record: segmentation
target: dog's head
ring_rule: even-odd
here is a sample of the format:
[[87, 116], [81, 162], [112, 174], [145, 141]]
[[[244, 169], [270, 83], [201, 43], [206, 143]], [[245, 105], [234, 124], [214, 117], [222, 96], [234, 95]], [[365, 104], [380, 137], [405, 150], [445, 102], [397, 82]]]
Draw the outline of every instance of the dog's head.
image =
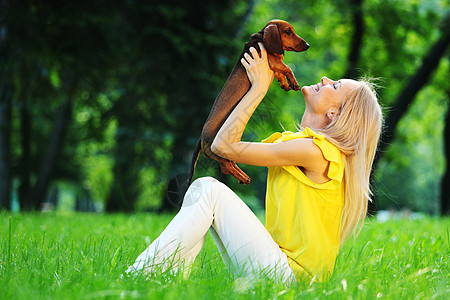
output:
[[305, 51], [309, 48], [309, 44], [303, 39], [295, 33], [293, 26], [287, 22], [282, 20], [270, 20], [267, 24], [261, 31], [268, 52], [273, 53], [283, 54], [285, 49], [287, 51], [291, 51], [300, 52]]

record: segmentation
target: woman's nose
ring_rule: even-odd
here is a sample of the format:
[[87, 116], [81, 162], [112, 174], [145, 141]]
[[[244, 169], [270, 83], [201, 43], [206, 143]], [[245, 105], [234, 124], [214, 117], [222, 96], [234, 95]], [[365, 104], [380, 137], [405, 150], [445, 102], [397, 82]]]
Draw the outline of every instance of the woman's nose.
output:
[[334, 83], [334, 81], [325, 76], [324, 75], [321, 79], [322, 86], [323, 85], [325, 85]]
[[322, 86], [323, 85], [329, 84], [330, 79], [325, 76], [324, 75], [321, 79]]

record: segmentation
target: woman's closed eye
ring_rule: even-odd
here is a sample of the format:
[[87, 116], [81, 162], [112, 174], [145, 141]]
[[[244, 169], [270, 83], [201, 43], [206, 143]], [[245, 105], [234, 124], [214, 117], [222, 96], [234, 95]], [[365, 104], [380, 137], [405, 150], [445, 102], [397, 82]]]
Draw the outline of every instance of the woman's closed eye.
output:
[[333, 86], [336, 90], [339, 90], [341, 87], [341, 81], [338, 81], [334, 83]]

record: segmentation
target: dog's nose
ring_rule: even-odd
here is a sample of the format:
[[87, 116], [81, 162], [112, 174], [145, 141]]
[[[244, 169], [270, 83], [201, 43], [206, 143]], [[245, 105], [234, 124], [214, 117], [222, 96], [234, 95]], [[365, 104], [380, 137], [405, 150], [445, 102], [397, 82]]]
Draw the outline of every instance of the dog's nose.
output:
[[309, 44], [305, 42], [305, 44], [303, 48], [304, 48], [304, 52], [305, 51], [308, 49], [309, 49], [310, 45]]

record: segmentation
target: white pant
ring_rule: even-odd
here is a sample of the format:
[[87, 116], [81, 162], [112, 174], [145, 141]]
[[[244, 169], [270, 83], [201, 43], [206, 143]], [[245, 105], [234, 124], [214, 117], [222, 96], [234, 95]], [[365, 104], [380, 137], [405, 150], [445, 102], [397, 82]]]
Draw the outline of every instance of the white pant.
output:
[[190, 266], [201, 249], [209, 229], [222, 256], [224, 262], [238, 275], [250, 278], [257, 276], [265, 276], [291, 284], [296, 280], [292, 270], [289, 266], [286, 255], [279, 247], [259, 220], [248, 207], [232, 190], [222, 183], [211, 177], [204, 177], [193, 182], [186, 193], [182, 206], [179, 212], [156, 240], [151, 243], [146, 250], [139, 255], [134, 264], [127, 269], [127, 273], [143, 272], [150, 276], [158, 271], [177, 270], [183, 265], [186, 276], [190, 271]]

